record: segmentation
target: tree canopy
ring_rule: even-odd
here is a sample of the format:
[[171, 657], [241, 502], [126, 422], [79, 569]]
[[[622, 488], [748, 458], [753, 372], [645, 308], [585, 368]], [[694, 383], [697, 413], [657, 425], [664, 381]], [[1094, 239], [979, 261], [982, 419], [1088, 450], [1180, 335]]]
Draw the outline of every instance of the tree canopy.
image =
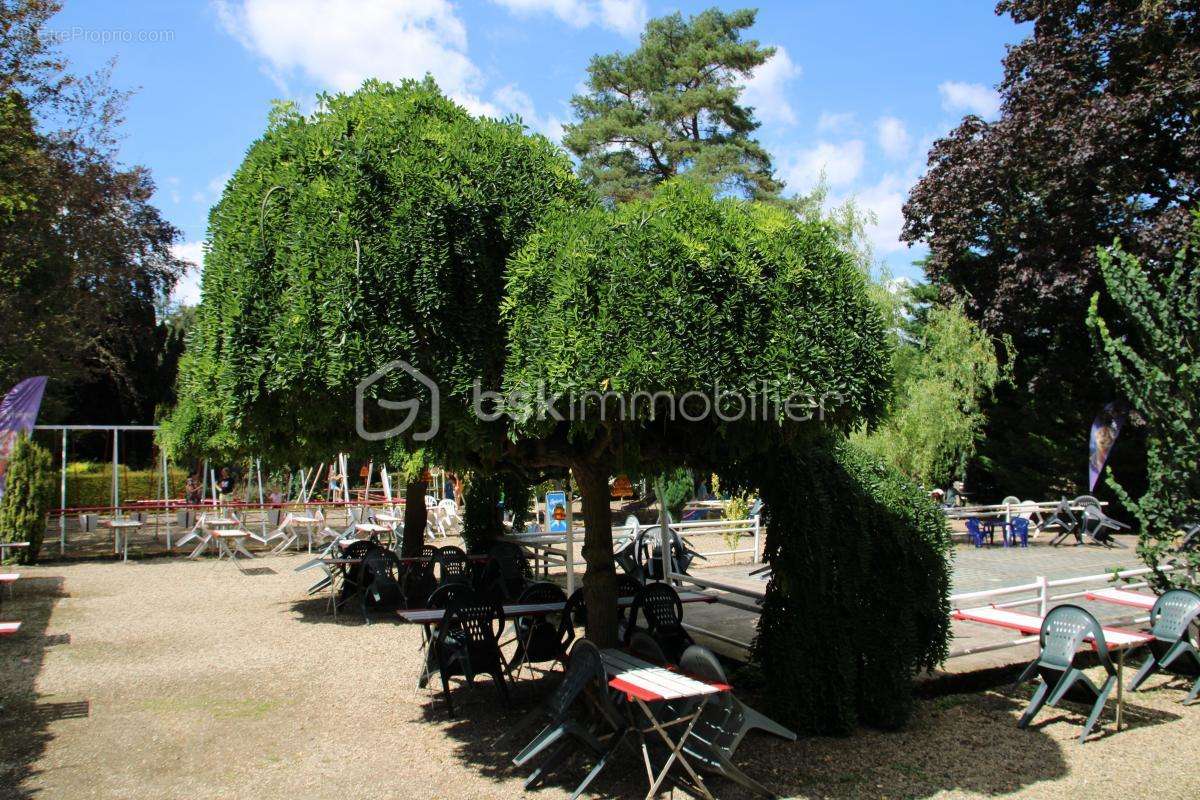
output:
[[736, 191], [755, 199], [777, 199], [784, 185], [774, 175], [770, 154], [751, 136], [759, 126], [752, 109], [739, 102], [744, 82], [776, 52], [742, 36], [755, 23], [756, 11], [747, 9], [726, 13], [714, 8], [686, 19], [678, 13], [649, 21], [637, 50], [629, 54], [594, 55], [588, 67], [587, 91], [571, 100], [579, 121], [567, 126], [564, 143], [580, 160], [580, 175], [606, 197], [621, 202], [645, 195], [657, 184], [686, 172], [715, 188]]
[[152, 204], [153, 184], [146, 170], [117, 163], [116, 140], [125, 96], [109, 87], [107, 70], [83, 77], [71, 75], [42, 30], [60, 4], [46, 0], [0, 3], [0, 319], [0, 391], [30, 374], [53, 374], [46, 401], [46, 416], [62, 416], [71, 408], [87, 414], [86, 422], [149, 421], [172, 381], [157, 379], [168, 336], [156, 323], [156, 303], [172, 288], [184, 265], [169, 250], [179, 235]]
[[[281, 462], [335, 449], [397, 455], [397, 448], [431, 446], [450, 459], [489, 451], [480, 440], [489, 435], [468, 412], [475, 378], [487, 389], [498, 388], [507, 344], [498, 320], [506, 260], [551, 203], [586, 204], [594, 201], [573, 175], [567, 156], [542, 137], [525, 136], [519, 124], [474, 118], [443, 96], [429, 80], [392, 85], [369, 81], [356, 94], [323, 96], [320, 109], [308, 118], [287, 107], [276, 108], [266, 134], [254, 144], [211, 213], [201, 305], [181, 368], [180, 402], [164, 433], [176, 452], [255, 452]], [[413, 442], [412, 435], [431, 429], [431, 403], [422, 403], [419, 418], [402, 438], [371, 444], [356, 435], [355, 394], [357, 383], [398, 359], [403, 359], [440, 388], [441, 435], [429, 442]], [[364, 409], [369, 415], [377, 398], [428, 398], [428, 390], [410, 373], [397, 368], [367, 388]], [[391, 427], [375, 408], [379, 429]]]
[[[1096, 250], [1119, 237], [1130, 253], [1154, 261], [1168, 261], [1187, 238], [1188, 209], [1200, 201], [1200, 136], [1195, 111], [1200, 101], [1200, 28], [1194, 1], [1092, 0], [1003, 0], [996, 9], [1019, 23], [1032, 23], [1032, 34], [1008, 50], [1001, 84], [1002, 112], [995, 122], [970, 116], [930, 150], [928, 172], [914, 187], [905, 206], [904, 239], [929, 243], [928, 276], [948, 294], [964, 298], [968, 313], [993, 337], [1011, 335], [1017, 355], [1013, 388], [998, 391], [998, 404], [989, 410], [989, 424], [981, 461], [985, 487], [1005, 494], [1075, 489], [1084, 474], [1081, 449], [1091, 417], [1114, 396], [1115, 389], [1082, 331], [1090, 297], [1100, 285]], [[1132, 447], [1132, 437], [1118, 451]]]

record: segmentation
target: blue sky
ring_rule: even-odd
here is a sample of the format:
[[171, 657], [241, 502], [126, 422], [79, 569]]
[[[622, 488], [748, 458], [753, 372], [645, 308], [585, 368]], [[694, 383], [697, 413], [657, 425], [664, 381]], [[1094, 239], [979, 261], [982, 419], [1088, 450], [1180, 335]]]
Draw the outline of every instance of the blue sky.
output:
[[[354, 89], [364, 78], [398, 79], [432, 73], [446, 91], [476, 113], [519, 113], [531, 128], [557, 139], [562, 124], [571, 120], [569, 100], [583, 80], [592, 54], [633, 49], [645, 19], [672, 12], [695, 13], [715, 3], [644, 0], [262, 0], [124, 2], [119, 4], [69, 0], [50, 26], [76, 71], [92, 70], [115, 56], [114, 85], [136, 91], [128, 106], [121, 158], [150, 168], [158, 185], [157, 204], [185, 234], [179, 252], [199, 262], [209, 209], [252, 141], [262, 132], [272, 98], [290, 98], [310, 110], [317, 91]], [[835, 201], [851, 197], [879, 218], [870, 233], [876, 256], [894, 275], [920, 277], [911, 262], [924, 251], [899, 244], [900, 204], [924, 168], [927, 146], [967, 113], [995, 116], [1004, 45], [1019, 40], [1024, 31], [994, 13], [994, 0], [764, 0], [758, 3], [720, 3], [726, 10], [755, 4], [760, 11], [753, 35], [779, 52], [749, 80], [747, 95], [763, 123], [760, 134], [790, 189], [806, 191], [823, 171]], [[198, 275], [194, 270], [176, 291], [177, 300], [196, 299]]]

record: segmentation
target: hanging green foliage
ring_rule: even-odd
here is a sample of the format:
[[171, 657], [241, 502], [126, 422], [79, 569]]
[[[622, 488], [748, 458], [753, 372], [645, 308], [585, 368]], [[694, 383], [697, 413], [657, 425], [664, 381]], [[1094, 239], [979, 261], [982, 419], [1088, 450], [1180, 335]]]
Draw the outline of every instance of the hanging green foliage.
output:
[[18, 436], [9, 458], [4, 496], [0, 500], [0, 540], [11, 542], [29, 541], [29, 548], [18, 551], [18, 558], [25, 563], [33, 563], [37, 561], [47, 525], [47, 514], [53, 503], [54, 493], [53, 459], [49, 451], [23, 434]]
[[331, 450], [367, 451], [391, 463], [415, 446], [411, 436], [432, 429], [432, 403], [423, 402], [405, 436], [368, 446], [356, 433], [356, 386], [380, 369], [393, 368], [365, 387], [363, 409], [372, 433], [385, 431], [404, 419], [404, 413], [385, 418], [375, 399], [429, 399], [429, 386], [394, 361], [403, 360], [440, 390], [440, 432], [433, 445], [445, 452], [477, 446], [484, 435], [470, 412], [469, 395], [475, 378], [487, 389], [499, 384], [506, 343], [498, 322], [505, 264], [551, 203], [588, 204], [593, 199], [573, 175], [568, 157], [543, 137], [526, 135], [518, 123], [474, 118], [427, 81], [394, 85], [370, 81], [354, 94], [323, 96], [317, 112], [304, 117], [287, 105], [276, 107], [265, 135], [253, 144], [210, 216], [201, 301], [181, 369], [178, 406], [165, 425], [163, 439], [175, 455], [250, 452], [281, 464]]
[[952, 480], [962, 479], [982, 433], [985, 420], [983, 405], [1005, 373], [998, 364], [995, 341], [965, 315], [963, 301], [957, 300], [947, 306], [932, 305], [922, 310], [922, 325], [905, 330], [897, 325], [894, 364], [893, 396], [885, 420], [875, 428], [855, 431], [853, 442], [925, 487], [947, 486]]
[[[1189, 244], [1178, 253], [1174, 263], [1152, 270], [1117, 244], [1099, 254], [1099, 267], [1108, 296], [1120, 317], [1102, 313], [1100, 293], [1093, 295], [1087, 321], [1103, 354], [1105, 364], [1123, 395], [1147, 424], [1148, 490], [1134, 501], [1114, 479], [1109, 481], [1127, 507], [1133, 509], [1140, 523], [1139, 555], [1156, 571], [1173, 553], [1182, 527], [1200, 523], [1200, 436], [1196, 435], [1200, 417], [1200, 212], [1194, 215]], [[1182, 570], [1177, 573], [1156, 573], [1162, 585], [1190, 582]], [[1200, 552], [1194, 551], [1179, 556], [1193, 571], [1200, 567]]]
[[888, 729], [902, 726], [911, 711], [913, 678], [919, 670], [933, 668], [948, 653], [951, 540], [944, 515], [917, 486], [832, 432], [815, 431], [782, 445], [771, 455], [746, 462], [738, 480], [760, 486], [767, 532], [765, 555], [773, 568], [752, 654], [774, 717], [797, 729], [822, 734], [846, 734], [859, 723]]

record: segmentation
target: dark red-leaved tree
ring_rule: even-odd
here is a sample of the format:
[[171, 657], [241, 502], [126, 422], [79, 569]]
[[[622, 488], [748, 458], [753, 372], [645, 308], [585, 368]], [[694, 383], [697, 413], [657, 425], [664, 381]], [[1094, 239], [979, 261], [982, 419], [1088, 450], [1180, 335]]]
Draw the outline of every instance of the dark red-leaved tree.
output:
[[[1200, 201], [1200, 129], [1200, 24], [1195, 0], [1094, 0], [1003, 0], [996, 7], [1019, 23], [1033, 23], [1032, 35], [1010, 49], [1004, 61], [1001, 118], [990, 122], [971, 115], [930, 150], [927, 174], [915, 185], [905, 206], [904, 239], [929, 244], [928, 275], [946, 294], [966, 296], [969, 311], [992, 335], [1011, 335], [1016, 346], [1015, 386], [999, 394], [992, 411], [975, 488], [1022, 495], [1074, 489], [1083, 479], [1087, 424], [1101, 405], [1117, 393], [1100, 366], [1083, 327], [1089, 299], [1099, 285], [1096, 250], [1119, 237], [1128, 249], [1150, 262], [1168, 258], [1181, 246], [1189, 228], [1188, 208]], [[1127, 458], [1135, 451], [1132, 440], [1117, 452]]]

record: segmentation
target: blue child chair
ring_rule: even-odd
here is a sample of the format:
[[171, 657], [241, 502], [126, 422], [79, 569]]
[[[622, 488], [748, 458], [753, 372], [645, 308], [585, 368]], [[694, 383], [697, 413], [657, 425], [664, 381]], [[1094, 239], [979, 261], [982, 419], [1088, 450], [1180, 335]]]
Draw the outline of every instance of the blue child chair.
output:
[[1009, 524], [1008, 540], [1014, 545], [1019, 538], [1022, 547], [1028, 547], [1028, 542], [1029, 520], [1018, 517], [1012, 519]]

